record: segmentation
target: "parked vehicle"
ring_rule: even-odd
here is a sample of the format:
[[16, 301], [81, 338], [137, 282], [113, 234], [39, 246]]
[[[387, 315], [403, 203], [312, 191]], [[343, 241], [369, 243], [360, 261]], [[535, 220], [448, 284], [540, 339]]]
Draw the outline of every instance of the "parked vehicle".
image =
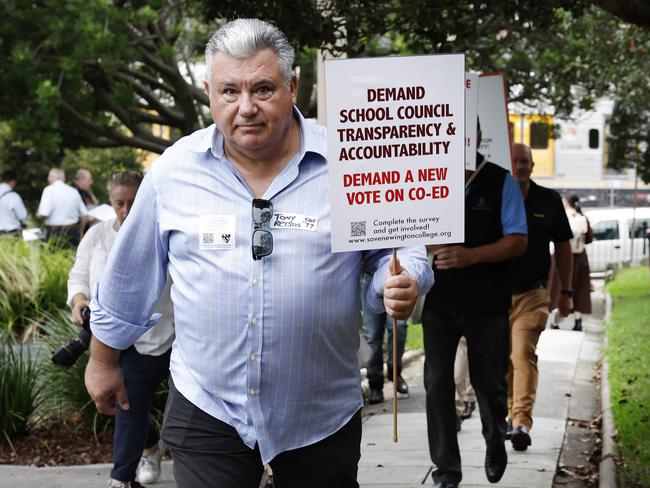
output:
[[634, 208], [585, 209], [585, 214], [589, 220], [593, 231], [593, 242], [586, 247], [592, 274], [613, 274], [620, 266], [637, 265], [647, 261], [650, 249], [650, 242], [648, 238], [648, 229], [650, 229], [650, 208], [644, 207]]

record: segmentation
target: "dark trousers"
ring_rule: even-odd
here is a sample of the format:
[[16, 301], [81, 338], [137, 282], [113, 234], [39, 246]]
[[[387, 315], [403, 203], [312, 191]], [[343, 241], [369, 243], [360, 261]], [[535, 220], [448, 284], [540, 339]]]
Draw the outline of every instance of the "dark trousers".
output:
[[169, 374], [169, 365], [171, 349], [161, 356], [142, 355], [132, 346], [122, 352], [120, 356], [120, 362], [130, 406], [129, 410], [118, 410], [115, 421], [113, 460], [114, 465], [111, 471], [111, 477], [120, 481], [135, 481], [137, 467], [144, 448], [151, 447], [157, 443], [159, 439], [157, 430], [149, 414], [152, 398], [160, 384]]
[[[233, 427], [213, 417], [196, 407], [178, 392], [170, 380], [170, 392], [167, 402], [162, 435], [164, 442], [172, 449], [174, 475], [178, 488], [258, 488], [262, 477], [263, 467], [258, 447], [252, 449], [245, 445]], [[360, 456], [361, 426], [361, 416], [359, 410], [347, 424], [334, 434], [312, 445], [278, 454], [270, 463], [276, 488], [358, 488], [357, 473]]]
[[507, 409], [507, 387], [506, 378], [508, 359], [508, 313], [478, 317], [444, 316], [425, 309], [422, 317], [425, 353], [424, 384], [425, 382], [428, 437], [431, 458], [438, 468], [433, 474], [434, 480], [460, 483], [462, 477], [461, 462], [456, 430], [454, 362], [460, 336], [465, 336], [467, 341], [471, 385], [475, 388], [482, 424], [482, 432], [488, 448], [504, 443]]
[[72, 225], [68, 226], [46, 226], [46, 241], [54, 241], [57, 245], [64, 246], [68, 245], [74, 247], [78, 246], [81, 238], [79, 225]]

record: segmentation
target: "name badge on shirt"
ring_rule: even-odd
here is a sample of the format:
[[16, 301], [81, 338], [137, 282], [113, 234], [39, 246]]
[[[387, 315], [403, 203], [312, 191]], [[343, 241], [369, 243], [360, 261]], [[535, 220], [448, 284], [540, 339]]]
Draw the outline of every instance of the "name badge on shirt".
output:
[[270, 223], [270, 227], [276, 229], [287, 229], [308, 231], [315, 232], [317, 228], [317, 218], [313, 216], [308, 216], [299, 214], [275, 212]]
[[202, 250], [226, 250], [235, 249], [235, 215], [213, 214], [215, 215], [204, 215], [200, 216], [199, 227], [199, 248]]

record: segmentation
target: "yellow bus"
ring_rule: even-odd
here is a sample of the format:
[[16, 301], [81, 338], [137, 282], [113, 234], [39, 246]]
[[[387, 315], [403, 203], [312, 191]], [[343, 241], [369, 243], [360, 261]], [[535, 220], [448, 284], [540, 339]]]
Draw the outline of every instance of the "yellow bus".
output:
[[522, 143], [531, 147], [533, 159], [535, 163], [532, 177], [551, 177], [555, 176], [554, 154], [555, 144], [552, 131], [554, 126], [553, 117], [548, 115], [533, 115], [509, 114], [509, 121], [512, 143]]

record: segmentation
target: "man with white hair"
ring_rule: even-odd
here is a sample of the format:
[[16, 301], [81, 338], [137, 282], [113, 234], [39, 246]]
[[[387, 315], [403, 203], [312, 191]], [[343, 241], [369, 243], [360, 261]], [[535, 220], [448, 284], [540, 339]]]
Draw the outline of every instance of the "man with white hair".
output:
[[[157, 322], [151, 314], [170, 272], [176, 329], [171, 359], [171, 380], [162, 437], [173, 453], [175, 476], [178, 488], [258, 488], [264, 463], [270, 463], [277, 488], [306, 487], [355, 488], [360, 451], [362, 398], [356, 353], [359, 343], [360, 309], [359, 282], [362, 265], [373, 275], [365, 299], [368, 308], [405, 320], [410, 315], [419, 292], [428, 291], [434, 279], [423, 248], [400, 249], [396, 274], [390, 271], [390, 250], [332, 253], [326, 129], [304, 119], [294, 105], [297, 79], [291, 71], [295, 53], [282, 31], [258, 19], [238, 19], [219, 28], [206, 47], [208, 79], [205, 84], [215, 124], [178, 141], [157, 160], [143, 182], [129, 217], [118, 235], [103, 276], [93, 296], [91, 326], [94, 334], [85, 384], [100, 411], [111, 415], [118, 408], [129, 408], [118, 363], [119, 350], [126, 348]], [[289, 218], [296, 226], [282, 226]]]
[[80, 228], [85, 223], [88, 212], [79, 194], [75, 189], [64, 182], [65, 177], [64, 170], [57, 168], [52, 168], [48, 175], [48, 185], [43, 191], [37, 212], [37, 217], [45, 219], [46, 230], [46, 239], [55, 238], [74, 246], [78, 245], [80, 238]]

